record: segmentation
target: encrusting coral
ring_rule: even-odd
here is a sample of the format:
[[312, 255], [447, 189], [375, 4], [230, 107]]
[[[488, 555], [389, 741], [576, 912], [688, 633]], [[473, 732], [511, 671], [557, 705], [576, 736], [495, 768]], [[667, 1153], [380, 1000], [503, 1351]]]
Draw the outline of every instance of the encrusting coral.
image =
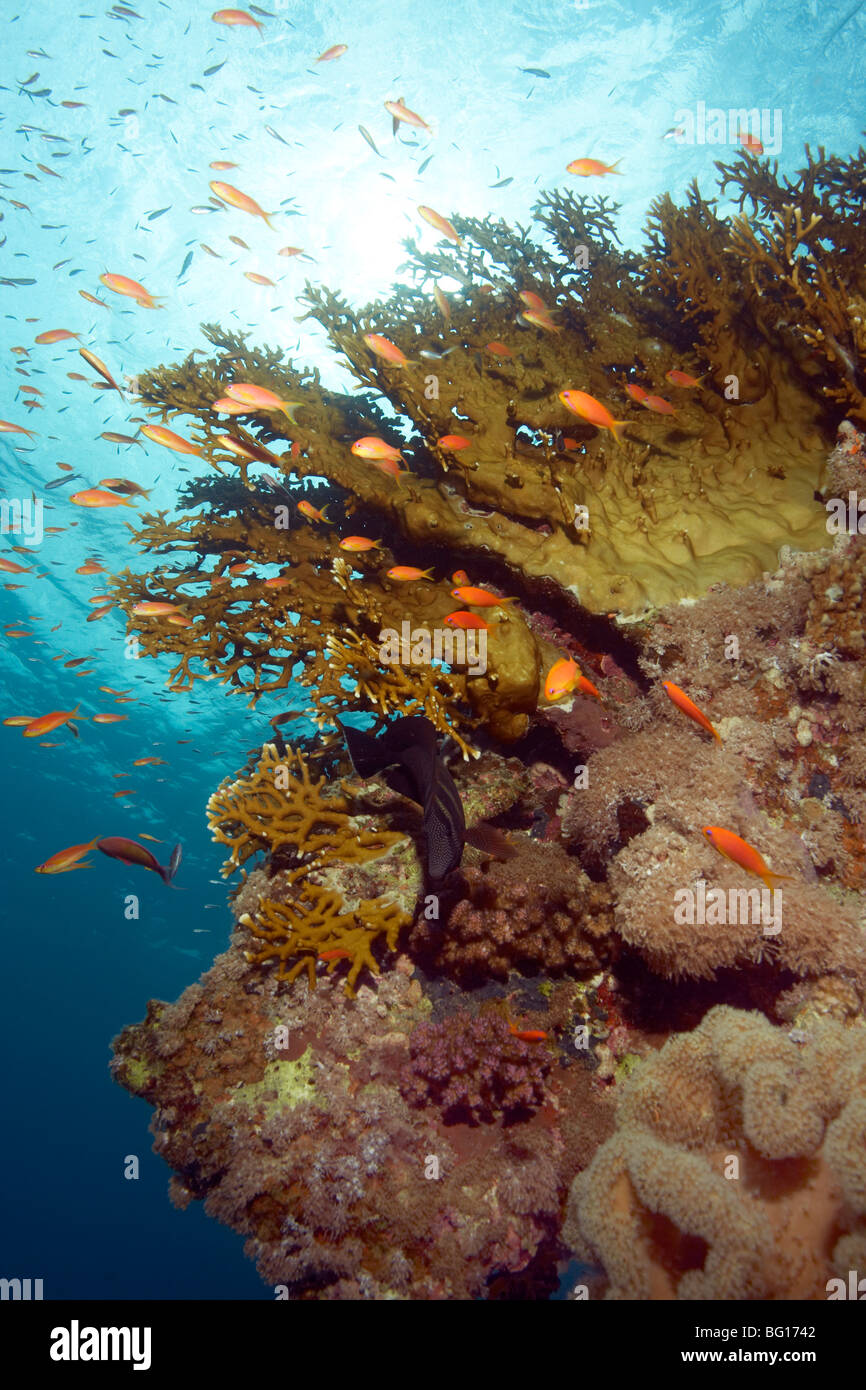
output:
[[542, 1104], [546, 1096], [545, 1078], [553, 1063], [549, 1053], [536, 1042], [517, 1037], [504, 1017], [489, 1012], [478, 1016], [461, 1010], [436, 1023], [421, 1023], [410, 1037], [410, 1056], [401, 1080], [401, 1092], [411, 1106], [438, 1105], [447, 1119], [475, 1122], [490, 1120], [497, 1114], [521, 1113]]
[[[527, 1288], [529, 1297], [547, 1297], [556, 1286], [560, 1209], [571, 1179], [610, 1129], [608, 1096], [593, 1094], [589, 1073], [580, 1066], [548, 1073], [545, 1105], [488, 1118], [481, 1125], [447, 1124], [437, 1103], [408, 1104], [400, 1092], [415, 1030], [430, 1018], [431, 1006], [406, 956], [371, 989], [361, 984], [355, 1000], [346, 999], [335, 980], [323, 979], [316, 991], [290, 990], [245, 961], [237, 942], [173, 1005], [151, 1003], [145, 1021], [126, 1028], [115, 1041], [112, 1071], [118, 1082], [153, 1106], [154, 1149], [172, 1167], [171, 1198], [181, 1208], [202, 1199], [208, 1214], [240, 1233], [265, 1282], [292, 1299], [450, 1299], [495, 1297], [494, 1287]], [[506, 1076], [499, 1099], [533, 1096], [547, 1064], [510, 1036], [519, 1068], [512, 1085]]]
[[863, 1155], [866, 1138], [866, 1034], [861, 1023], [847, 1028], [829, 1018], [790, 1036], [759, 1015], [722, 1006], [713, 1008], [693, 1033], [671, 1037], [658, 1054], [644, 1060], [620, 1089], [615, 1132], [572, 1186], [564, 1236], [582, 1258], [601, 1258], [610, 1281], [609, 1298], [789, 1299], [826, 1297], [828, 1278], [848, 1272], [851, 1244], [863, 1248], [866, 1220]]

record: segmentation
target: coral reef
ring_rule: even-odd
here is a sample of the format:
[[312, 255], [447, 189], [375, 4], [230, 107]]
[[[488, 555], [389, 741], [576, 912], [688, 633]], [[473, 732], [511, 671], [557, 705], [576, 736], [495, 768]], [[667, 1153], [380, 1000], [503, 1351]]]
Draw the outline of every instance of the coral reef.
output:
[[410, 941], [410, 949], [458, 979], [469, 982], [491, 977], [506, 978], [510, 971], [560, 973], [590, 973], [597, 970], [612, 923], [607, 886], [590, 882], [579, 863], [555, 843], [540, 844], [517, 832], [511, 838], [516, 854], [511, 860], [463, 869], [464, 891], [443, 924], [417, 919]]
[[345, 988], [350, 995], [362, 969], [380, 970], [371, 948], [381, 935], [394, 951], [400, 929], [411, 919], [401, 906], [383, 896], [346, 902], [341, 892], [320, 882], [322, 873], [330, 864], [361, 865], [404, 843], [404, 836], [376, 826], [369, 818], [352, 818], [346, 796], [322, 793], [325, 777], [312, 782], [304, 755], [289, 747], [282, 758], [274, 745], [265, 745], [259, 761], [249, 776], [225, 781], [208, 801], [208, 818], [214, 840], [232, 848], [222, 874], [228, 876], [258, 852], [266, 851], [273, 871], [275, 857], [284, 860], [288, 848], [291, 866], [239, 919], [259, 944], [246, 958], [257, 964], [278, 961], [276, 979], [290, 982], [306, 968], [310, 987], [314, 988], [316, 959], [328, 959], [331, 972], [342, 959], [350, 962]]
[[175, 1005], [151, 1004], [144, 1022], [129, 1027], [116, 1039], [112, 1072], [119, 1083], [154, 1106], [155, 1149], [172, 1168], [171, 1197], [180, 1208], [202, 1199], [209, 1214], [242, 1234], [265, 1282], [300, 1299], [446, 1299], [497, 1296], [494, 1287], [532, 1286], [529, 1297], [546, 1297], [554, 1286], [561, 1206], [569, 1184], [610, 1129], [610, 1098], [592, 1092], [590, 1071], [575, 1065], [548, 1077], [547, 1104], [507, 1125], [502, 1117], [477, 1126], [447, 1124], [437, 1104], [409, 1105], [399, 1093], [414, 1031], [430, 1016], [431, 1005], [409, 959], [400, 957], [395, 970], [347, 1001], [334, 980], [323, 979], [316, 990], [279, 984], [247, 964], [238, 940]]
[[861, 1248], [866, 1232], [864, 1173], [866, 1030], [824, 1019], [809, 1031], [787, 1034], [759, 1015], [722, 1006], [712, 1009], [695, 1032], [670, 1038], [658, 1054], [643, 1061], [620, 1089], [615, 1132], [572, 1186], [564, 1234], [582, 1258], [601, 1257], [610, 1282], [609, 1298], [749, 1299], [825, 1297], [828, 1277], [849, 1269], [851, 1248]]
[[437, 1023], [420, 1024], [410, 1038], [410, 1057], [401, 1082], [401, 1093], [411, 1106], [438, 1105], [447, 1119], [477, 1122], [537, 1108], [545, 1100], [545, 1078], [551, 1067], [550, 1054], [536, 1042], [518, 1038], [505, 1018], [491, 1013], [475, 1016], [462, 1010]]
[[[156, 1003], [115, 1041], [115, 1078], [154, 1105], [155, 1148], [173, 1169], [172, 1192], [242, 1233], [264, 1279], [304, 1299], [549, 1297], [567, 1247], [602, 1264], [612, 1298], [814, 1298], [866, 1248], [863, 1087], [866, 1080], [866, 731], [865, 533], [829, 520], [861, 488], [866, 448], [852, 421], [864, 422], [863, 150], [846, 163], [809, 152], [798, 183], [750, 153], [717, 168], [740, 213], [725, 220], [694, 185], [680, 207], [666, 195], [653, 203], [641, 256], [618, 246], [613, 204], [556, 192], [540, 198], [533, 230], [455, 217], [460, 243], [409, 253], [410, 289], [356, 311], [329, 289], [307, 285], [303, 304], [345, 359], [362, 394], [328, 392], [315, 373], [216, 325], [204, 326], [214, 354], [140, 376], [142, 403], [191, 431], [209, 473], [186, 486], [179, 515], [144, 515], [134, 538], [161, 568], [116, 576], [115, 592], [146, 655], [174, 654], [173, 690], [215, 677], [257, 701], [281, 695], [308, 732], [286, 745], [280, 732], [210, 796], [208, 822], [238, 883], [231, 947], [174, 1006]], [[426, 714], [440, 736], [472, 835], [459, 868], [429, 894], [418, 852], [422, 812], [380, 778], [359, 786], [332, 725], [359, 716], [373, 733], [400, 714]], [[243, 379], [296, 403], [295, 418], [261, 407], [225, 426], [214, 403]], [[559, 394], [587, 391], [615, 417], [616, 431], [570, 414]], [[351, 448], [373, 434], [403, 455], [394, 473]], [[584, 682], [545, 695], [546, 674], [561, 657], [578, 664]], [[487, 649], [476, 663], [458, 612], [465, 603]], [[738, 858], [722, 857], [705, 826], [746, 842]], [[373, 355], [369, 334], [385, 336], [405, 363]], [[463, 286], [446, 300], [428, 291], [444, 275]], [[172, 605], [158, 618], [133, 612], [144, 599]], [[387, 655], [384, 632], [403, 637], [400, 662]]]

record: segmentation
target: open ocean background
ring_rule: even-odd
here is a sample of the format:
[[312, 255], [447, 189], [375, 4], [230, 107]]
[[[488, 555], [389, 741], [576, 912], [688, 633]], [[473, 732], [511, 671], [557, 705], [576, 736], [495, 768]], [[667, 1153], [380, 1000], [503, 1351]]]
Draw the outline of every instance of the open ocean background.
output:
[[[207, 1218], [197, 1203], [181, 1214], [167, 1202], [168, 1168], [150, 1152], [149, 1108], [111, 1083], [109, 1040], [153, 999], [174, 1000], [226, 945], [229, 927], [219, 851], [205, 829], [207, 796], [270, 733], [268, 719], [293, 701], [262, 699], [256, 711], [215, 681], [184, 695], [164, 690], [171, 661], [126, 660], [122, 617], [84, 624], [102, 577], [74, 573], [89, 555], [112, 571], [155, 563], [128, 544], [127, 508], [87, 512], [69, 503], [70, 492], [119, 474], [154, 489], [145, 510], [167, 508], [198, 465], [157, 446], [119, 448], [99, 438], [103, 430], [134, 434], [136, 406], [66, 376], [84, 367], [75, 340], [37, 347], [36, 334], [66, 327], [122, 378], [207, 345], [198, 328], [207, 319], [250, 331], [253, 344], [281, 345], [297, 362], [319, 366], [327, 385], [349, 385], [315, 322], [295, 323], [304, 280], [323, 282], [358, 306], [390, 292], [410, 236], [431, 248], [438, 238], [415, 208], [527, 223], [539, 192], [558, 185], [619, 200], [621, 240], [638, 248], [648, 203], [665, 190], [681, 201], [692, 178], [713, 194], [716, 158], [733, 159], [737, 145], [682, 144], [664, 134], [699, 106], [781, 113], [780, 168], [791, 178], [808, 144], [848, 158], [861, 141], [866, 8], [846, 0], [732, 0], [664, 5], [638, 0], [442, 0], [264, 5], [263, 31], [214, 24], [209, 5], [180, 0], [133, 0], [112, 10], [80, 0], [1, 0], [0, 34], [0, 278], [34, 283], [0, 283], [0, 417], [37, 431], [34, 437], [0, 434], [3, 498], [44, 498], [44, 525], [64, 527], [24, 558], [9, 549], [27, 537], [3, 536], [0, 553], [35, 567], [0, 593], [0, 624], [32, 636], [2, 639], [2, 717], [82, 706], [85, 716], [116, 709], [99, 685], [130, 692], [126, 722], [49, 735], [55, 749], [3, 727], [5, 842], [2, 981], [3, 1141], [0, 1150], [0, 1277], [43, 1278], [45, 1298], [270, 1298], [235, 1235]], [[97, 835], [138, 835], [143, 831], [185, 848], [176, 893], [152, 875], [93, 854], [93, 869], [51, 877], [32, 872], [52, 853]], [[192, 213], [208, 200], [211, 177], [233, 182], [274, 214], [277, 232], [238, 211]], [[133, 276], [166, 303], [153, 313], [103, 289], [97, 278], [105, 271]], [[396, 141], [382, 102], [400, 97], [433, 126], [433, 136], [402, 126]], [[622, 177], [580, 180], [564, 172], [568, 161], [586, 156], [618, 164]], [[86, 479], [45, 493], [59, 460]], [[122, 900], [131, 891], [140, 897], [140, 920], [125, 920]], [[19, 387], [39, 388], [42, 410], [26, 411]], [[303, 247], [314, 262], [275, 256], [285, 242]], [[339, 42], [349, 48], [337, 61], [315, 64], [318, 53]], [[271, 277], [277, 288], [257, 287], [242, 277], [246, 269]], [[140, 1180], [123, 1179], [126, 1155], [140, 1158]], [[167, 766], [131, 767], [134, 758], [165, 757]], [[207, 167], [216, 158], [241, 167], [219, 175]], [[110, 312], [79, 297], [82, 288], [110, 303]], [[382, 157], [358, 133], [367, 128]]]

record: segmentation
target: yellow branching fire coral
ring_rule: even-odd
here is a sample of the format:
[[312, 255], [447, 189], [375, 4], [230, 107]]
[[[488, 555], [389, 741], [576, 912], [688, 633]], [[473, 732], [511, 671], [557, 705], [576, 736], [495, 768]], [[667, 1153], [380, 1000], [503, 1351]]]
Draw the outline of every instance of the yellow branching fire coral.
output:
[[372, 944], [382, 935], [390, 951], [396, 949], [399, 932], [409, 919], [398, 905], [377, 900], [361, 900], [354, 911], [343, 911], [342, 895], [304, 879], [297, 897], [287, 903], [261, 899], [256, 915], [243, 914], [239, 920], [261, 944], [260, 950], [247, 952], [247, 960], [258, 965], [275, 959], [279, 962], [276, 975], [277, 980], [292, 981], [306, 969], [311, 989], [315, 987], [315, 967], [318, 958], [329, 960], [328, 970], [332, 972], [341, 958], [351, 960], [345, 990], [351, 996], [360, 971], [366, 966], [374, 974], [379, 974], [379, 966], [371, 951]]
[[350, 995], [363, 967], [379, 972], [370, 947], [382, 935], [389, 949], [396, 948], [398, 932], [410, 919], [400, 906], [384, 897], [360, 900], [352, 908], [336, 890], [313, 880], [329, 864], [361, 864], [380, 857], [395, 845], [406, 843], [404, 836], [378, 827], [371, 817], [353, 818], [349, 799], [338, 791], [326, 789], [324, 776], [313, 781], [304, 754], [289, 747], [282, 758], [274, 745], [265, 745], [259, 762], [248, 776], [223, 782], [208, 802], [208, 818], [213, 838], [232, 851], [222, 871], [226, 878], [261, 850], [272, 856], [290, 854], [292, 867], [279, 873], [279, 900], [261, 896], [255, 912], [243, 914], [239, 920], [260, 944], [259, 950], [247, 952], [247, 959], [255, 964], [278, 961], [277, 980], [291, 982], [306, 968], [311, 987], [315, 986], [315, 962], [324, 955], [330, 972], [342, 958], [350, 961], [346, 987]]
[[[866, 246], [858, 202], [866, 161], [863, 150], [847, 164], [807, 153], [808, 167], [791, 185], [751, 154], [720, 168], [723, 190], [733, 185], [741, 216], [725, 221], [693, 185], [682, 208], [665, 195], [651, 206], [643, 256], [618, 246], [612, 204], [557, 191], [543, 196], [534, 211], [545, 241], [491, 219], [455, 219], [462, 244], [423, 253], [410, 242], [413, 288], [356, 311], [326, 287], [307, 285], [302, 299], [364, 392], [352, 397], [323, 389], [319, 375], [214, 324], [203, 326], [215, 355], [155, 369], [139, 377], [141, 400], [168, 420], [183, 414], [212, 473], [187, 488], [182, 516], [146, 515], [136, 539], [153, 554], [188, 553], [189, 568], [118, 577], [115, 596], [132, 617], [145, 653], [176, 652], [170, 684], [179, 690], [211, 675], [259, 697], [289, 687], [297, 670], [318, 716], [331, 707], [425, 709], [439, 729], [459, 730], [461, 705], [504, 741], [525, 734], [550, 654], [523, 614], [552, 605], [560, 614], [632, 616], [723, 582], [740, 585], [774, 567], [782, 545], [812, 550], [826, 544], [825, 513], [815, 496], [833, 430], [846, 409], [864, 419], [862, 385]], [[454, 606], [451, 575], [460, 569], [520, 602], [491, 612], [484, 673], [458, 661], [445, 670], [407, 664], [401, 682], [369, 653], [383, 629], [442, 628]], [[261, 408], [225, 425], [213, 404], [240, 378], [299, 402], [295, 421]], [[622, 424], [621, 438], [568, 411], [559, 394], [568, 389], [590, 394]], [[353, 442], [372, 434], [399, 450], [405, 465], [394, 478], [351, 451]], [[330, 516], [312, 527], [295, 511], [299, 487], [311, 479]], [[179, 622], [134, 618], [133, 605], [148, 598], [176, 603]], [[389, 338], [409, 359], [399, 369], [374, 356], [364, 338], [371, 332]], [[429, 290], [445, 274], [462, 284], [443, 314]], [[387, 571], [420, 564], [433, 571], [433, 579], [401, 584]], [[346, 558], [340, 539], [359, 533], [382, 546]], [[543, 326], [526, 319], [528, 295], [548, 306]]]
[[760, 1015], [717, 1005], [692, 1033], [674, 1036], [622, 1084], [615, 1132], [572, 1186], [564, 1235], [582, 1258], [600, 1258], [610, 1279], [609, 1297], [707, 1299], [827, 1298], [827, 1280], [848, 1270], [851, 1251], [862, 1248], [866, 1232], [866, 1191], [863, 1180], [866, 1030], [825, 1019], [788, 1035]]
[[207, 811], [213, 840], [229, 847], [232, 853], [221, 871], [226, 878], [258, 851], [273, 853], [287, 845], [322, 868], [331, 861], [358, 862], [381, 854], [404, 837], [386, 830], [357, 829], [352, 825], [348, 799], [340, 794], [323, 795], [324, 776], [313, 782], [304, 754], [289, 747], [282, 758], [273, 744], [266, 744], [255, 770], [247, 777], [224, 781], [208, 800]]

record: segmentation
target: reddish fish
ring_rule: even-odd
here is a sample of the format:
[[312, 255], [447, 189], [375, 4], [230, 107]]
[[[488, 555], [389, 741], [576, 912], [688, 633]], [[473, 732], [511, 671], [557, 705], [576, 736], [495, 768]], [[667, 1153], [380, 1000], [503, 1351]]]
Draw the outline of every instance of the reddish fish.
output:
[[108, 856], [114, 858], [127, 865], [144, 867], [158, 873], [166, 884], [170, 884], [175, 876], [181, 861], [182, 850], [180, 843], [174, 846], [168, 866], [161, 865], [147, 848], [134, 840], [123, 837], [110, 837], [96, 840], [96, 848]]
[[209, 186], [214, 194], [225, 203], [249, 214], [261, 218], [271, 230], [275, 230], [267, 214], [256, 201], [233, 186], [219, 181], [211, 181]]

